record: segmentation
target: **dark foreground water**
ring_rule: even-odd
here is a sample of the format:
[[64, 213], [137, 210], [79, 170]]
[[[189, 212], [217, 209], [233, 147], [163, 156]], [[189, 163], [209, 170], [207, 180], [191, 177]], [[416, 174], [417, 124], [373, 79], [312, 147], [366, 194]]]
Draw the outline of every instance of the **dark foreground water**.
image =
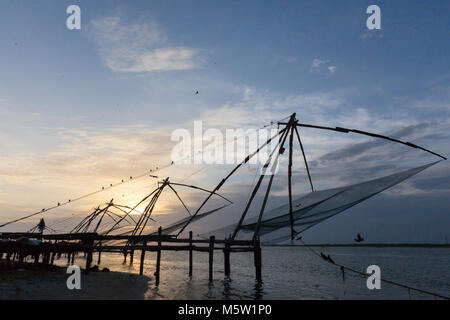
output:
[[[144, 273], [152, 278], [145, 298], [152, 299], [435, 299], [432, 297], [383, 283], [380, 290], [368, 290], [365, 279], [347, 272], [344, 283], [339, 268], [329, 264], [311, 253], [307, 248], [297, 247], [264, 247], [262, 252], [263, 266], [263, 282], [260, 286], [255, 283], [255, 271], [253, 265], [253, 255], [249, 253], [231, 253], [231, 279], [224, 279], [222, 252], [216, 251], [214, 257], [214, 282], [208, 283], [208, 254], [194, 252], [194, 273], [192, 278], [188, 278], [188, 252], [163, 252], [162, 256], [160, 286], [155, 288], [154, 277], [156, 253], [146, 252]], [[370, 265], [378, 265], [381, 269], [381, 276], [384, 278], [444, 295], [450, 297], [450, 248], [395, 248], [351, 247], [325, 247], [314, 249], [330, 255], [338, 263], [363, 271]], [[139, 272], [139, 254], [135, 254], [134, 265], [123, 264], [123, 256], [119, 254], [103, 254], [101, 267], [106, 266], [112, 270], [135, 273]], [[84, 268], [84, 262], [81, 258], [77, 263]], [[97, 255], [95, 254], [93, 263], [97, 262]]]

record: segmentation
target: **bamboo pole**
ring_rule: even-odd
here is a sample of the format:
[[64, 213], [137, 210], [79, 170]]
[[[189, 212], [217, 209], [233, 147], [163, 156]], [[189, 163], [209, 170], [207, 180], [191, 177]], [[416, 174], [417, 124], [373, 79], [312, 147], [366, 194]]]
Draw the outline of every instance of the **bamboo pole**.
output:
[[[292, 169], [293, 147], [293, 140], [294, 126], [293, 126], [288, 130], [290, 130], [289, 137], [289, 153], [288, 174], [288, 185], [289, 207], [290, 224], [291, 228], [291, 241], [293, 240], [295, 236], [294, 231], [293, 208], [292, 199]], [[294, 113], [292, 117], [295, 117], [295, 113]]]

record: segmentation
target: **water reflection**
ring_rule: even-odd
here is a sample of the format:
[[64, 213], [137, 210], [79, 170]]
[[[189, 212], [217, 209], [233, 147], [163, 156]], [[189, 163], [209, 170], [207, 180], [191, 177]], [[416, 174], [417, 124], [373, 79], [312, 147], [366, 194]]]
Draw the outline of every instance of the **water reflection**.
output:
[[263, 299], [264, 294], [263, 285], [263, 281], [255, 281], [255, 285], [253, 289], [254, 295], [254, 299], [259, 300]]
[[[154, 274], [157, 257], [149, 254], [145, 259], [144, 274], [150, 278], [147, 299], [326, 299], [410, 299], [407, 289], [384, 285], [381, 290], [368, 290], [365, 279], [345, 272], [345, 283], [341, 270], [323, 262], [320, 258], [313, 256], [303, 248], [283, 247], [263, 247], [263, 283], [256, 282], [252, 255], [237, 253], [233, 255], [231, 277], [225, 277], [223, 260], [220, 255], [214, 261], [214, 282], [208, 282], [208, 255], [194, 255], [193, 276], [189, 278], [188, 256], [178, 252], [166, 252], [161, 262], [161, 282], [159, 287], [155, 287]], [[323, 249], [337, 261], [358, 270], [365, 270], [368, 265], [375, 264], [380, 265], [384, 277], [427, 290], [449, 295], [450, 289], [450, 248], [349, 248], [329, 247]], [[134, 259], [134, 266], [129, 264], [129, 259], [123, 264], [123, 254], [110, 254], [102, 253], [102, 267], [107, 267], [112, 271], [139, 273], [139, 259]], [[85, 260], [82, 255], [77, 257], [75, 263], [80, 266], [85, 266]], [[432, 297], [411, 293], [411, 299], [428, 299]], [[67, 259], [60, 259], [57, 263], [65, 266]]]

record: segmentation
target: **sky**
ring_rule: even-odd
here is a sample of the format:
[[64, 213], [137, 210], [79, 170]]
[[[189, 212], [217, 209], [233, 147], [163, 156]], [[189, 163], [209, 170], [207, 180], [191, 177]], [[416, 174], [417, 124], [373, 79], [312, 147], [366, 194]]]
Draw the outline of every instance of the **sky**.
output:
[[[175, 143], [170, 134], [181, 127], [192, 131], [194, 120], [202, 120], [204, 129], [257, 128], [295, 113], [301, 122], [331, 126], [349, 127], [388, 135], [418, 144], [446, 156], [450, 155], [450, 95], [449, 26], [450, 4], [446, 1], [230, 1], [39, 1], [1, 0], [0, 10], [0, 221], [4, 222], [48, 207], [168, 163]], [[444, 242], [450, 231], [450, 165], [444, 161], [405, 182], [307, 231], [305, 241], [325, 243], [351, 242], [359, 231], [370, 242]], [[316, 188], [323, 189], [364, 181], [437, 160], [424, 152], [359, 136], [303, 129], [301, 133]], [[79, 217], [112, 198], [127, 205], [135, 203], [157, 185], [155, 179], [148, 177], [107, 191], [48, 213], [45, 219], [56, 220], [72, 215]], [[236, 204], [192, 227], [198, 232], [236, 222], [254, 181], [256, 168], [246, 167], [222, 189]], [[233, 166], [227, 165], [181, 165], [162, 170], [160, 175], [212, 189]], [[297, 150], [294, 159], [294, 193], [297, 198], [309, 191], [305, 170]], [[283, 168], [276, 178], [268, 209], [286, 202], [286, 181]], [[368, 30], [366, 9], [373, 3], [381, 8], [381, 30]], [[81, 9], [81, 30], [68, 30], [66, 7], [77, 4]], [[174, 205], [173, 195], [160, 203], [159, 213], [176, 215], [180, 208]], [[186, 191], [187, 201], [194, 209], [206, 195]], [[32, 219], [3, 229], [21, 231], [37, 223]]]

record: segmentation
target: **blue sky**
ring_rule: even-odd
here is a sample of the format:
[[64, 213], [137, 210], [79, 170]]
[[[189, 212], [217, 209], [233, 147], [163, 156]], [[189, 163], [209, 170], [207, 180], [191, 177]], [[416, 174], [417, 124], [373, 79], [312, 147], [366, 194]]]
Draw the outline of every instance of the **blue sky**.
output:
[[[444, 1], [213, 1], [3, 1], [0, 5], [0, 173], [0, 214], [8, 218], [49, 206], [57, 198], [72, 197], [167, 161], [173, 144], [169, 134], [176, 128], [191, 128], [195, 119], [204, 120], [208, 126], [217, 128], [256, 127], [296, 112], [300, 121], [335, 126], [346, 126], [394, 135], [448, 155], [449, 151], [450, 104], [449, 25], [450, 4]], [[314, 241], [344, 241], [359, 230], [371, 227], [385, 232], [366, 230], [370, 238], [380, 241], [442, 241], [449, 230], [450, 165], [441, 163], [387, 194], [373, 199], [364, 205], [374, 209], [353, 209], [346, 215], [336, 217], [308, 235]], [[435, 160], [425, 154], [399, 146], [380, 145], [364, 147], [368, 139], [304, 131], [305, 146], [314, 164], [311, 168], [319, 186], [327, 187], [374, 177]], [[81, 6], [81, 30], [67, 30], [65, 8], [72, 4]], [[193, 181], [211, 188], [227, 168], [208, 168]], [[367, 30], [366, 7], [376, 3], [381, 9], [381, 30]], [[82, 212], [107, 198], [102, 196], [70, 209]], [[431, 205], [423, 210], [409, 208], [408, 196]], [[180, 178], [194, 168], [180, 168], [166, 174]], [[412, 226], [398, 233], [389, 226], [403, 223]], [[405, 211], [413, 212], [411, 220], [398, 213], [403, 202]], [[355, 218], [361, 221], [351, 229], [346, 222]], [[245, 179], [240, 179], [228, 193], [238, 190]], [[364, 224], [369, 215], [375, 215], [370, 224]], [[305, 191], [299, 183], [298, 193]], [[305, 172], [299, 171], [299, 182]]]

